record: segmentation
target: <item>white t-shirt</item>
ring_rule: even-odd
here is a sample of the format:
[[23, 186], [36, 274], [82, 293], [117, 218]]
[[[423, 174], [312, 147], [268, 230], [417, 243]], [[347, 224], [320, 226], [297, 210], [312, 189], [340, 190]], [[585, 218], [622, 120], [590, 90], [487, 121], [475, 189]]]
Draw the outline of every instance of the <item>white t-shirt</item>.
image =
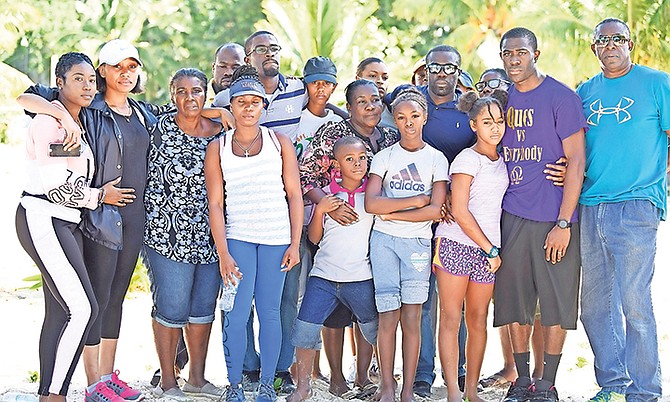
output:
[[359, 218], [357, 222], [347, 226], [340, 225], [326, 214], [324, 218], [324, 229], [323, 236], [319, 244], [319, 248], [314, 258], [314, 262], [310, 275], [336, 282], [353, 282], [371, 279], [372, 275], [369, 258], [369, 239], [374, 217], [365, 211], [364, 205], [365, 183], [353, 193], [349, 193], [346, 189], [340, 188], [338, 184], [332, 184], [322, 189], [327, 194], [334, 193], [337, 197], [352, 204]]
[[[312, 140], [317, 130], [324, 124], [330, 121], [339, 122], [343, 120], [340, 116], [334, 114], [332, 110], [326, 109], [326, 116], [322, 117], [316, 116], [308, 110], [306, 107], [302, 112], [300, 123], [294, 143], [298, 160], [299, 162], [302, 155]], [[314, 204], [306, 197], [304, 197], [304, 226], [306, 226], [310, 223]]]
[[[470, 189], [470, 194], [468, 208], [491, 243], [499, 247], [501, 243], [500, 223], [502, 208], [502, 199], [508, 186], [509, 182], [506, 166], [502, 157], [494, 161], [470, 148], [466, 148], [455, 157], [450, 169], [450, 175], [459, 173], [466, 174], [473, 177]], [[436, 229], [435, 237], [445, 237], [455, 241], [475, 247], [480, 247], [467, 236], [456, 222], [449, 224], [441, 222]]]
[[298, 159], [298, 161], [311, 142], [316, 131], [324, 124], [330, 121], [337, 122], [344, 120], [340, 116], [336, 115], [332, 110], [326, 108], [326, 116], [320, 117], [315, 115], [309, 111], [306, 107], [302, 112], [300, 120], [300, 124], [297, 132], [297, 136], [294, 142]]
[[[402, 198], [422, 194], [431, 195], [433, 183], [439, 181], [448, 181], [448, 161], [443, 154], [427, 144], [418, 151], [410, 152], [401, 147], [399, 142], [390, 147], [382, 150], [374, 156], [370, 169], [370, 174], [375, 174], [383, 179], [382, 185], [383, 195], [390, 198]], [[374, 229], [393, 236], [404, 238], [420, 238], [429, 239], [433, 236], [430, 227], [432, 221], [418, 222], [394, 221], [385, 221], [376, 216], [375, 220]]]

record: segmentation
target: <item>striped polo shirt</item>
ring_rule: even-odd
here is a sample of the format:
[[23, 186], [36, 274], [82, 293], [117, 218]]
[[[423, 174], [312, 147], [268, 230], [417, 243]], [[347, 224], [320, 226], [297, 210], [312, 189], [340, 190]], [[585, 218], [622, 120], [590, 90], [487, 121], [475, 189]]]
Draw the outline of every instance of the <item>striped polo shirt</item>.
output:
[[[308, 103], [308, 95], [304, 83], [301, 78], [291, 77], [285, 77], [280, 72], [278, 87], [272, 94], [266, 94], [268, 102], [261, 115], [260, 122], [261, 125], [271, 129], [275, 132], [288, 136], [294, 144], [298, 135], [300, 123], [300, 119], [303, 108]], [[229, 88], [217, 94], [212, 104], [213, 106], [229, 108], [230, 104], [230, 97]]]

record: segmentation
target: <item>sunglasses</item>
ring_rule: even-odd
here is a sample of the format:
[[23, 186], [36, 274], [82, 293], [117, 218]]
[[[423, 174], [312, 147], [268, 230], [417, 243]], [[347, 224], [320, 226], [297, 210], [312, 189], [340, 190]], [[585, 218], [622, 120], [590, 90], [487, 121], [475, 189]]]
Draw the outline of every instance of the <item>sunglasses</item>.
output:
[[503, 79], [499, 79], [495, 78], [487, 81], [483, 81], [475, 83], [475, 87], [478, 92], [481, 92], [487, 87], [494, 89], [500, 88], [502, 86], [509, 87], [511, 83], [510, 82]]
[[603, 35], [596, 37], [593, 41], [594, 45], [601, 47], [607, 46], [611, 40], [615, 46], [619, 47], [625, 45], [630, 39], [621, 34], [615, 34], [607, 36]]
[[276, 54], [282, 49], [280, 45], [275, 44], [271, 44], [273, 45], [259, 45], [252, 49], [253, 50], [246, 55], [248, 56], [252, 54], [250, 53], [254, 53], [262, 55], [269, 53]]
[[443, 70], [445, 74], [450, 75], [454, 74], [459, 71], [459, 67], [453, 64], [448, 63], [448, 64], [431, 63], [426, 66], [429, 73], [434, 74], [439, 74]]

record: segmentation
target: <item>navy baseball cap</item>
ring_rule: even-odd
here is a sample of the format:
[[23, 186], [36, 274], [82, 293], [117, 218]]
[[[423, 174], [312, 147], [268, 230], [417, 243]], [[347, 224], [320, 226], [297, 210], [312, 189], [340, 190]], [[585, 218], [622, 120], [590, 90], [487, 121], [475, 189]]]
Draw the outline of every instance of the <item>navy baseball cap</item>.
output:
[[337, 69], [334, 63], [328, 57], [317, 56], [309, 59], [306, 63], [303, 72], [304, 82], [309, 83], [321, 80], [335, 84], [337, 84], [336, 74], [337, 76]]

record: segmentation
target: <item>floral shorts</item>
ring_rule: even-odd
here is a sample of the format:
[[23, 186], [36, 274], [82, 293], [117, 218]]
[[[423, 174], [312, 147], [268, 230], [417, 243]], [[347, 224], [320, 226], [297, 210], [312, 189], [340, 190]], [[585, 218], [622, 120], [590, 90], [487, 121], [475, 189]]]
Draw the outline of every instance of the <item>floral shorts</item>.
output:
[[436, 248], [433, 260], [433, 270], [439, 269], [456, 276], [469, 276], [470, 281], [476, 283], [489, 284], [493, 284], [495, 280], [495, 274], [489, 271], [490, 265], [487, 258], [480, 248], [461, 243], [442, 237], [436, 237]]

